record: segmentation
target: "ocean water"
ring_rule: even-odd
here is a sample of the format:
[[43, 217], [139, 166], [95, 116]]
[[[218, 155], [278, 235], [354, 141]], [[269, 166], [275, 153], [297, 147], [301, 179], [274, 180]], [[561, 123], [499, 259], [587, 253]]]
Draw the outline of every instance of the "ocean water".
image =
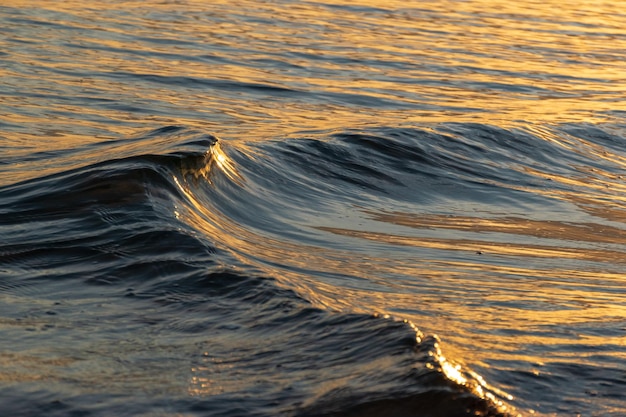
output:
[[0, 6], [0, 416], [291, 416], [295, 417], [626, 416], [626, 5], [624, 1], [355, 0], [77, 1], [4, 0]]

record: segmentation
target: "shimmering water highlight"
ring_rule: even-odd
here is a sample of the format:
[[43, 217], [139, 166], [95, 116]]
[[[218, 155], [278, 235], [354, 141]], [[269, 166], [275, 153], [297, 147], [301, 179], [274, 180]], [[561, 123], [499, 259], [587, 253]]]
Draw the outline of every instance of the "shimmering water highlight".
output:
[[21, 0], [0, 5], [0, 407], [4, 414], [36, 416], [451, 416], [621, 416], [626, 414], [625, 146], [626, 18], [622, 1], [603, 2], [395, 1], [308, 1], [48, 2]]

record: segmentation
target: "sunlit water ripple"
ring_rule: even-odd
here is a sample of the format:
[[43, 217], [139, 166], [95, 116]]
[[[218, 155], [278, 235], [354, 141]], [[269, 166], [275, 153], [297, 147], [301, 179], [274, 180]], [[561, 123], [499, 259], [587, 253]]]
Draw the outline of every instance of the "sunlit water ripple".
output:
[[626, 29], [626, 2], [387, 1], [308, 1], [48, 2], [6, 1], [0, 8], [0, 412], [12, 416], [393, 416], [626, 416], [626, 151]]

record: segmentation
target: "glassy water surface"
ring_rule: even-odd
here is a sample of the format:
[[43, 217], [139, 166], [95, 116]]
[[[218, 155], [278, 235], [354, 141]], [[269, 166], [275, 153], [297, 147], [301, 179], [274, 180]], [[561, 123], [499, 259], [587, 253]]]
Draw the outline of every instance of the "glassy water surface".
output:
[[141, 1], [7, 1], [0, 5], [0, 409], [7, 415], [170, 416], [626, 416], [626, 66], [626, 2], [484, 1]]

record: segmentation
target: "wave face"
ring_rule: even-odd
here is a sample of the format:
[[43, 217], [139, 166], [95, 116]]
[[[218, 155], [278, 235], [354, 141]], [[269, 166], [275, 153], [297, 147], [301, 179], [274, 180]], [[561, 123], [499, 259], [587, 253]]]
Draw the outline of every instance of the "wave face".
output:
[[[247, 186], [255, 180], [239, 171], [214, 137], [168, 126], [136, 140], [149, 146], [156, 136], [172, 144], [172, 151], [141, 155], [121, 148], [119, 158], [4, 187], [1, 226], [5, 241], [1, 248], [4, 340], [11, 340], [14, 353], [4, 352], [5, 379], [12, 387], [2, 394], [4, 409], [15, 415], [64, 415], [77, 412], [135, 414], [182, 410], [213, 415], [354, 415], [365, 407], [373, 415], [385, 415], [391, 406], [400, 416], [417, 407], [435, 415], [448, 412], [457, 415], [501, 415], [495, 402], [477, 394], [469, 384], [458, 384], [445, 377], [446, 359], [441, 355], [436, 338], [423, 336], [410, 322], [379, 315], [329, 310], [290, 287], [303, 286], [287, 276], [301, 274], [294, 267], [271, 265], [271, 257], [298, 258], [305, 246], [291, 243], [291, 230], [270, 220], [267, 204], [266, 189]], [[258, 163], [248, 158], [246, 168], [264, 177], [272, 162]], [[264, 244], [281, 253], [266, 256]], [[275, 174], [273, 181], [285, 180]]]
[[[116, 158], [1, 188], [3, 331], [12, 348], [2, 355], [10, 388], [3, 393], [3, 405], [15, 415], [45, 415], [178, 412], [218, 415], [376, 416], [433, 415], [506, 415], [512, 411], [513, 396], [487, 384], [477, 370], [509, 389], [511, 375], [541, 399], [545, 394], [531, 385], [537, 374], [518, 371], [529, 365], [547, 372], [544, 383], [589, 372], [598, 383], [619, 388], [619, 344], [595, 347], [617, 363], [570, 363], [561, 357], [588, 345], [581, 331], [609, 341], [616, 329], [595, 330], [590, 320], [608, 320], [602, 307], [593, 316], [579, 317], [579, 310], [594, 300], [578, 298], [581, 285], [607, 300], [619, 289], [624, 247], [619, 221], [609, 210], [598, 218], [594, 200], [606, 203], [623, 180], [607, 169], [614, 162], [597, 160], [594, 168], [581, 169], [587, 143], [570, 135], [581, 131], [571, 125], [552, 140], [487, 126], [451, 124], [434, 130], [392, 129], [338, 133], [324, 137], [268, 142], [239, 148], [223, 144], [213, 136], [171, 125], [108, 149]], [[519, 358], [525, 344], [543, 345], [551, 342], [553, 362], [536, 364], [537, 357]], [[449, 360], [442, 354], [438, 337], [418, 330], [414, 322], [457, 344]], [[624, 139], [606, 134], [612, 142]]]
[[623, 64], [626, 49], [623, 14], [618, 5], [577, 1], [496, 5], [490, 1], [310, 1], [50, 2], [29, 0], [0, 7], [0, 292], [0, 414], [15, 416], [268, 416], [303, 417], [626, 416], [625, 380], [626, 140]]

